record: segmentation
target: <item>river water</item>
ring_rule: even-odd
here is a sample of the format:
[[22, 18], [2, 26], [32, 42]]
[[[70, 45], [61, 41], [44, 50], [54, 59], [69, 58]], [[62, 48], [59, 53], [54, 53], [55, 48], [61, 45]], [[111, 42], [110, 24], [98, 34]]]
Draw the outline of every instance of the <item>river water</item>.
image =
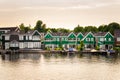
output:
[[10, 55], [6, 54], [5, 56], [1, 56], [0, 54], [0, 80], [120, 80], [120, 56], [112, 55], [113, 56], [98, 55], [82, 54], [84, 55], [74, 54], [70, 55], [54, 54], [41, 54], [31, 53], [29, 54], [18, 54]]

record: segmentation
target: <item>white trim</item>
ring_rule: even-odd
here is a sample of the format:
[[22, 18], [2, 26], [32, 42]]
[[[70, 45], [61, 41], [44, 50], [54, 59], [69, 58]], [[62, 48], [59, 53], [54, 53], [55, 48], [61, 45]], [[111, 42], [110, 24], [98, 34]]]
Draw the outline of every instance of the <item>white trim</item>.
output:
[[91, 32], [87, 33], [87, 34], [82, 40], [82, 41], [90, 34], [91, 34], [95, 37], [92, 32]]
[[72, 31], [67, 37], [68, 37], [73, 33], [74, 36], [77, 37]]
[[41, 35], [37, 30], [33, 30], [35, 31], [32, 33], [32, 35], [36, 32], [38, 32], [41, 37]]
[[53, 37], [51, 33], [47, 32], [47, 33], [44, 37], [44, 38], [49, 34]]
[[107, 32], [104, 37], [109, 33], [114, 39], [114, 36], [109, 32]]
[[15, 30], [15, 31], [20, 30], [18, 26]]
[[80, 32], [79, 32], [76, 37], [77, 37], [81, 34], [84, 38], [84, 35]]

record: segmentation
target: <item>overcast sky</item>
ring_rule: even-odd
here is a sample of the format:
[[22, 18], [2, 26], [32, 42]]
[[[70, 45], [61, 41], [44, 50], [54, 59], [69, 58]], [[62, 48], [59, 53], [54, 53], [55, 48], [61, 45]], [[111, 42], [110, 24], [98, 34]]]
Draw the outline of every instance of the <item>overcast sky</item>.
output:
[[59, 28], [57, 27], [63, 28], [67, 28], [72, 29], [78, 25], [78, 24], [82, 26], [87, 26], [91, 25], [96, 26], [103, 24], [108, 24], [112, 22], [116, 22], [120, 23], [120, 0], [0, 0], [0, 25], [1, 27], [8, 26], [16, 26], [22, 23], [26, 24], [24, 25], [28, 25], [30, 24], [33, 26], [35, 26], [37, 20], [41, 20], [48, 26], [46, 27]]

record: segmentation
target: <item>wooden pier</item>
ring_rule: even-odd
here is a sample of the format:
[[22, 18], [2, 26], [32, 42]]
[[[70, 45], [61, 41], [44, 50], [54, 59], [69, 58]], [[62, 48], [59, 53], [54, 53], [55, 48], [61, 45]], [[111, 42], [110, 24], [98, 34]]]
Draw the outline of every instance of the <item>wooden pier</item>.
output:
[[93, 51], [95, 52], [89, 51], [71, 51], [57, 50], [51, 50], [51, 51], [36, 49], [22, 49], [18, 50], [0, 50], [0, 53], [3, 54], [9, 54], [22, 53], [41, 53], [45, 54], [49, 53], [54, 54], [58, 53], [59, 54], [94, 54], [101, 55], [105, 55], [118, 54], [116, 52], [112, 52], [112, 53], [105, 51]]

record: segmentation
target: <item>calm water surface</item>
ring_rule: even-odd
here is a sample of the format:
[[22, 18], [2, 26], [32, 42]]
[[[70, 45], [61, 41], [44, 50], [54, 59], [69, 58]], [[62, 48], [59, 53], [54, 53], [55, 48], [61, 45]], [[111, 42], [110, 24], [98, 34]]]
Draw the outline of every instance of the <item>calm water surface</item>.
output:
[[0, 80], [120, 80], [120, 56], [110, 56], [92, 55], [88, 54], [80, 55], [69, 55], [51, 54], [38, 54], [32, 53], [30, 54], [22, 54], [10, 55], [6, 54], [5, 56], [1, 56], [0, 54]]

